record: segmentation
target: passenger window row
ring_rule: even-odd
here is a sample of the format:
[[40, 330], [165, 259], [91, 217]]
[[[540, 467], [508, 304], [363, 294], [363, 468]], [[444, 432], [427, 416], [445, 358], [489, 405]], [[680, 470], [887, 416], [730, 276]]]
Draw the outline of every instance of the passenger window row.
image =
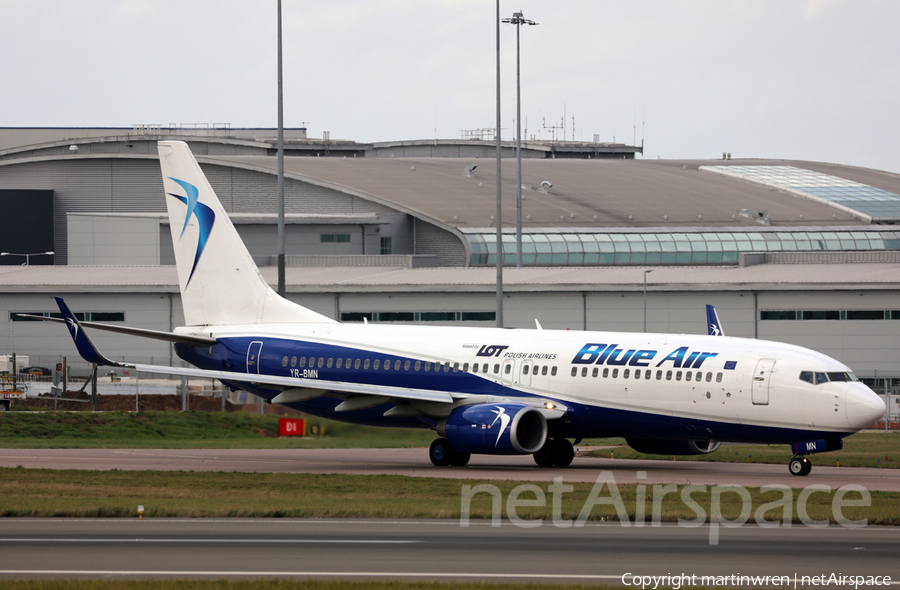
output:
[[[440, 363], [407, 360], [403, 361], [386, 359], [361, 359], [305, 356], [297, 357], [282, 356], [282, 367], [301, 368], [329, 368], [363, 370], [373, 370], [417, 372], [451, 372], [467, 372], [499, 375], [501, 371], [501, 365], [495, 362], [492, 366], [488, 363], [452, 363], [448, 362]], [[533, 375], [538, 374], [556, 376], [558, 367], [539, 366], [533, 366]], [[507, 375], [511, 373], [512, 364], [507, 364], [504, 371]], [[523, 374], [529, 374], [529, 365], [523, 365]]]
[[[665, 373], [665, 380], [670, 381], [674, 378], [677, 381], [693, 381], [700, 382], [704, 380], [704, 374], [701, 370], [695, 373], [692, 371], [680, 371], [667, 370]], [[649, 369], [634, 369], [633, 374], [631, 368], [626, 368], [622, 370], [622, 378], [627, 379], [632, 378], [636, 380], [642, 379], [646, 380], [650, 380], [654, 378], [653, 370]], [[620, 370], [616, 368], [611, 369], [604, 366], [602, 373], [602, 378], [618, 378]], [[663, 380], [664, 370], [656, 370], [655, 375], [655, 380]], [[595, 378], [600, 375], [600, 371], [598, 367], [594, 367], [590, 372], [591, 376]], [[723, 373], [718, 371], [715, 375], [715, 380], [718, 384], [723, 381]], [[713, 378], [713, 372], [705, 372], [705, 382], [712, 382]], [[588, 376], [588, 367], [582, 367], [580, 373], [582, 378]], [[579, 374], [578, 367], [573, 367], [571, 371], [571, 376], [575, 377]]]

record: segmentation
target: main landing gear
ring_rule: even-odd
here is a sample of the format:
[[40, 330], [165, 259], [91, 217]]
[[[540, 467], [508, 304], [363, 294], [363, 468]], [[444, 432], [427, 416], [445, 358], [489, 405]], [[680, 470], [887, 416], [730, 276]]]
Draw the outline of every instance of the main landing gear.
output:
[[543, 467], [549, 467], [553, 466], [562, 467], [567, 467], [572, 463], [574, 456], [574, 449], [572, 444], [569, 440], [560, 438], [561, 439], [547, 439], [543, 447], [532, 455], [536, 464]]
[[804, 455], [794, 455], [789, 462], [789, 470], [792, 475], [797, 476], [807, 476], [811, 471], [812, 465], [808, 458]]
[[452, 447], [446, 438], [437, 438], [431, 445], [429, 451], [429, 457], [433, 465], [440, 467], [447, 466], [465, 466], [469, 461], [471, 456], [469, 453], [465, 453], [458, 451]]

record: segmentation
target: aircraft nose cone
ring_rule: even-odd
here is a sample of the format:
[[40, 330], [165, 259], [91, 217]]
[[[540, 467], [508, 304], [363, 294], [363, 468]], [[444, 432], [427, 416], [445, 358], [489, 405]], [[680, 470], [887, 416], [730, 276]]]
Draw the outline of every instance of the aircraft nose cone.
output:
[[848, 421], [851, 427], [857, 429], [862, 429], [874, 423], [882, 417], [887, 409], [883, 400], [869, 388], [861, 384], [856, 383], [851, 385], [846, 394], [846, 412]]

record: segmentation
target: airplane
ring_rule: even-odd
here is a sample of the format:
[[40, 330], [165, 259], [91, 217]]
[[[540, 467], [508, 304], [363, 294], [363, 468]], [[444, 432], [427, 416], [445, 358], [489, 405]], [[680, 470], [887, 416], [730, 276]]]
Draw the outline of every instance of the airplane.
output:
[[718, 314], [714, 306], [706, 303], [706, 309], [708, 332], [708, 336], [725, 336], [723, 327], [719, 319]]
[[[63, 318], [40, 318], [66, 324], [80, 354], [90, 363], [131, 368], [136, 371], [218, 379], [228, 386], [312, 415], [356, 424], [433, 429], [438, 434], [428, 453], [434, 466], [465, 466], [473, 454], [530, 455], [539, 466], [566, 467], [573, 461], [573, 445], [585, 438], [622, 437], [638, 452], [671, 456], [712, 453], [723, 442], [791, 445], [790, 474], [809, 474], [808, 454], [841, 449], [844, 438], [879, 420], [886, 404], [844, 364], [819, 352], [788, 344], [751, 339], [678, 334], [543, 330], [425, 326], [341, 323], [279, 296], [265, 281], [185, 142], [160, 140], [158, 147], [186, 326], [165, 332], [79, 321], [62, 299], [56, 298]], [[103, 356], [84, 329], [96, 329], [171, 341], [179, 357], [197, 368], [120, 363]]]

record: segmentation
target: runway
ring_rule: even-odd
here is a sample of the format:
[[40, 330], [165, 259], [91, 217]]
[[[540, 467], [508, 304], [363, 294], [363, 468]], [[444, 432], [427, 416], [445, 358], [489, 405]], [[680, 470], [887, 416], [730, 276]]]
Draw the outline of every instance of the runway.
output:
[[847, 484], [859, 484], [871, 491], [900, 491], [900, 469], [858, 468], [815, 466], [811, 474], [805, 477], [790, 476], [786, 465], [699, 462], [663, 460], [628, 460], [577, 456], [572, 465], [563, 469], [538, 467], [530, 456], [473, 456], [469, 466], [461, 468], [436, 468], [428, 461], [426, 449], [409, 449], [297, 449], [281, 450], [213, 449], [0, 449], [0, 466], [53, 469], [138, 470], [371, 474], [392, 474], [416, 477], [434, 477], [485, 480], [505, 480], [550, 481], [561, 476], [568, 482], [594, 482], [601, 470], [611, 471], [619, 484], [637, 483], [639, 473], [647, 475], [639, 481], [645, 484], [666, 483], [712, 485], [736, 484], [751, 487], [776, 484], [799, 488], [815, 484], [826, 485], [834, 489]]
[[[0, 578], [88, 577], [153, 577], [250, 579], [264, 577], [423, 580], [457, 580], [623, 584], [623, 576], [695, 575], [694, 584], [701, 585], [703, 576], [782, 576], [855, 575], [900, 577], [900, 529], [886, 527], [814, 529], [796, 525], [790, 528], [763, 529], [754, 525], [720, 530], [720, 545], [709, 545], [709, 526], [690, 528], [673, 525], [640, 528], [609, 523], [588, 523], [584, 528], [558, 528], [550, 524], [535, 528], [521, 528], [508, 524], [495, 528], [486, 522], [473, 522], [469, 528], [454, 520], [245, 520], [3, 519], [0, 535]], [[766, 586], [761, 582], [741, 586]]]

